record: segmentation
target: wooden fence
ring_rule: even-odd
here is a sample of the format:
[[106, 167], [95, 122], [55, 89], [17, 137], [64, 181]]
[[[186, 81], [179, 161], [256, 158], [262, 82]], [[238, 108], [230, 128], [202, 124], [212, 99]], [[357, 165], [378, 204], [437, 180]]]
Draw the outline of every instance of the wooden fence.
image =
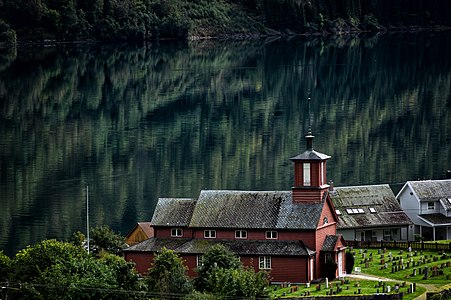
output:
[[406, 249], [410, 249], [414, 250], [439, 251], [451, 251], [451, 243], [447, 244], [443, 244], [435, 242], [429, 242], [427, 243], [423, 242], [401, 241], [365, 241], [347, 240], [346, 243], [348, 247], [359, 248], [379, 248], [379, 249], [383, 248]]

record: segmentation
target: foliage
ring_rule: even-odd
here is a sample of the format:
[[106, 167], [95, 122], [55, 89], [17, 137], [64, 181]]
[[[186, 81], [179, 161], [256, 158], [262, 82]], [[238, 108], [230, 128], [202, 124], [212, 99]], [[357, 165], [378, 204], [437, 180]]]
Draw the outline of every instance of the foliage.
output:
[[346, 272], [347, 274], [351, 274], [354, 268], [354, 260], [355, 262], [354, 255], [349, 251], [347, 251], [346, 254], [346, 267], [345, 265]]
[[334, 260], [330, 259], [326, 261], [324, 265], [324, 273], [326, 277], [330, 280], [332, 280], [336, 278], [337, 263]]
[[153, 38], [174, 38], [186, 40], [190, 35], [209, 36], [223, 34], [264, 33], [273, 30], [284, 32], [305, 32], [312, 29], [323, 30], [324, 21], [334, 21], [338, 19], [350, 20], [354, 25], [361, 24], [361, 30], [380, 30], [385, 28], [378, 23], [401, 26], [420, 25], [450, 24], [449, 19], [444, 12], [449, 11], [451, 4], [446, 0], [422, 0], [406, 3], [401, 0], [384, 0], [371, 2], [360, 0], [338, 1], [254, 0], [211, 1], [203, 0], [97, 0], [93, 1], [79, 0], [64, 0], [60, 1], [48, 0], [33, 1], [19, 0], [2, 0], [0, 4], [0, 18], [12, 26], [6, 36], [9, 41], [14, 41], [16, 31], [20, 38], [41, 40], [50, 39], [66, 40], [71, 39], [138, 40]]
[[[21, 250], [12, 261], [11, 282], [16, 283], [21, 283], [19, 291], [15, 294], [22, 298], [55, 299], [72, 299], [79, 298], [88, 299], [115, 298], [120, 290], [131, 290], [138, 291], [142, 288], [138, 282], [138, 276], [132, 264], [126, 262], [123, 258], [107, 253], [103, 254], [100, 259], [88, 254], [84, 249], [67, 242], [61, 242], [54, 240], [45, 240], [33, 246], [29, 246], [25, 249]], [[127, 298], [122, 294], [120, 299]]]
[[238, 269], [242, 267], [242, 265], [238, 257], [232, 252], [224, 246], [219, 244], [213, 246], [203, 255], [202, 260], [202, 265], [197, 270], [198, 276], [195, 281], [195, 286], [198, 291], [210, 290], [208, 286], [209, 277], [213, 274], [215, 269], [219, 268], [226, 269]]
[[163, 297], [170, 294], [185, 295], [192, 292], [192, 285], [190, 280], [186, 274], [187, 268], [183, 265], [183, 261], [174, 251], [163, 248], [161, 253], [156, 256], [152, 265], [149, 270], [149, 274], [146, 280], [149, 290], [158, 293]]
[[2, 252], [4, 251], [0, 251], [0, 282], [9, 280], [11, 269], [11, 259]]
[[207, 280], [206, 288], [210, 293], [224, 297], [241, 298], [248, 298], [253, 299], [268, 296], [265, 289], [269, 284], [269, 280], [267, 274], [263, 272], [255, 273], [253, 269], [249, 268], [228, 269], [222, 268], [218, 268], [213, 270]]
[[126, 247], [125, 238], [119, 234], [114, 232], [110, 227], [106, 225], [102, 225], [91, 229], [90, 250], [95, 254], [99, 255], [103, 251], [119, 255], [122, 254], [122, 249]]
[[198, 276], [195, 281], [197, 291], [205, 291], [221, 297], [248, 297], [253, 298], [266, 296], [265, 288], [268, 286], [269, 282], [267, 274], [263, 272], [255, 273], [253, 269], [243, 267], [238, 257], [223, 245], [219, 244], [213, 246], [203, 255], [202, 262], [202, 266], [198, 268]]

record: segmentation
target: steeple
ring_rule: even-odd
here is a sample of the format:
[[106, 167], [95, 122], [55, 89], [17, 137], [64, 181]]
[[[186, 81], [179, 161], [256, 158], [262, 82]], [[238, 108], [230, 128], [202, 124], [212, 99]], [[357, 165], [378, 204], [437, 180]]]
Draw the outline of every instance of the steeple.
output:
[[[331, 157], [327, 155], [313, 150], [313, 140], [314, 136], [312, 133], [310, 121], [310, 115], [309, 118], [309, 126], [307, 134], [305, 136], [307, 148], [303, 153], [291, 158], [294, 163], [294, 184], [292, 188], [292, 198], [293, 202], [305, 202], [309, 203], [321, 201], [324, 193], [326, 192], [329, 186], [327, 183], [326, 168], [326, 161]], [[310, 107], [310, 96], [309, 98], [309, 109]]]

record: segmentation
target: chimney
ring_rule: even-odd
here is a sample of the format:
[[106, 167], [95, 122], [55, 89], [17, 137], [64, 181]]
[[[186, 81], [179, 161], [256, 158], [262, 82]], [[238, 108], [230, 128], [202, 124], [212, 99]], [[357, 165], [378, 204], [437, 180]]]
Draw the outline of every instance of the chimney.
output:
[[334, 184], [332, 180], [329, 180], [328, 184], [329, 182], [329, 192], [333, 192], [334, 190]]

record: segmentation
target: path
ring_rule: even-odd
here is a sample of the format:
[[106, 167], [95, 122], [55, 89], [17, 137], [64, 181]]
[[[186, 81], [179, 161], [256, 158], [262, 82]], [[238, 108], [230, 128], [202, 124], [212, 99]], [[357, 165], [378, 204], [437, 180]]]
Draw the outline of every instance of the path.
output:
[[[347, 274], [346, 277], [354, 279], [366, 280], [383, 281], [400, 281], [389, 278], [380, 277], [372, 275], [362, 273], [360, 274]], [[417, 283], [417, 285], [422, 287], [426, 289], [426, 291], [422, 294], [413, 300], [425, 300], [427, 292], [429, 292], [437, 290], [436, 286], [432, 284], [425, 284]]]

